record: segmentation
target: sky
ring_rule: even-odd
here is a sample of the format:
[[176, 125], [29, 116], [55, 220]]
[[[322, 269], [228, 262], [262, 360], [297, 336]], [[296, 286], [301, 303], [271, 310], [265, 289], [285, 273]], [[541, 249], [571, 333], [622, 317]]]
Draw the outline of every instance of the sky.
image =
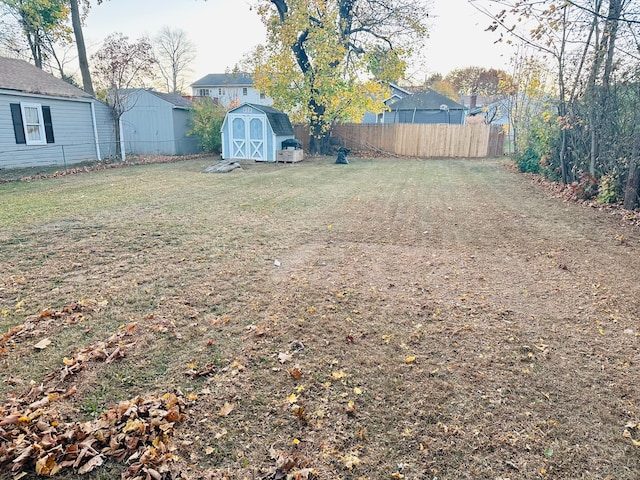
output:
[[[164, 26], [185, 31], [189, 39], [195, 43], [198, 55], [192, 66], [191, 82], [211, 73], [222, 73], [233, 68], [250, 51], [265, 40], [265, 29], [256, 11], [250, 8], [252, 0], [108, 0], [99, 5], [93, 4], [84, 28], [85, 41], [90, 54], [99, 48], [104, 38], [114, 32], [122, 33], [132, 40], [145, 36], [152, 37]], [[497, 34], [484, 31], [490, 21], [465, 0], [433, 0], [430, 35], [425, 47], [408, 69], [412, 80], [419, 84], [428, 74], [439, 73], [445, 75], [453, 69], [474, 66], [509, 70], [510, 51], [506, 45], [493, 43]]]

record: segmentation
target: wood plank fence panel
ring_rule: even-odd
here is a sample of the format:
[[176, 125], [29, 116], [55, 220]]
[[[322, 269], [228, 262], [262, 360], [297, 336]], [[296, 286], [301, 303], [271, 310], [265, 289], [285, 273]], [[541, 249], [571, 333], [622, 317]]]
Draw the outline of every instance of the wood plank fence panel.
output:
[[[504, 133], [501, 127], [491, 126], [482, 124], [470, 125], [426, 124], [340, 124], [333, 128], [332, 135], [339, 138], [344, 146], [355, 151], [373, 151], [403, 156], [423, 158], [435, 157], [454, 158], [481, 158], [504, 155]], [[301, 141], [305, 150], [309, 150], [309, 137], [308, 128], [303, 125], [295, 125], [295, 137]]]

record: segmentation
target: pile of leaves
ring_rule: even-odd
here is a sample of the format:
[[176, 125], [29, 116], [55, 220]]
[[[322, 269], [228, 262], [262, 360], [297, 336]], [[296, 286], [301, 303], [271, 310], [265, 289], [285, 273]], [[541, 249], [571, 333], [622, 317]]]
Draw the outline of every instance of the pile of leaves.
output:
[[175, 423], [184, 420], [185, 401], [171, 392], [160, 397], [138, 398], [121, 403], [105, 412], [97, 420], [81, 423], [59, 423], [55, 415], [46, 409], [53, 401], [66, 398], [73, 393], [72, 389], [65, 393], [45, 392], [41, 385], [32, 387], [23, 397], [13, 399], [1, 407], [0, 414], [0, 469], [13, 472], [15, 480], [21, 478], [31, 471], [39, 475], [54, 475], [66, 468], [72, 468], [77, 474], [86, 474], [104, 463], [107, 458], [130, 465], [123, 475], [123, 479], [160, 479], [169, 468], [168, 464], [174, 457], [170, 441]]
[[[126, 356], [127, 350], [136, 344], [136, 340], [127, 340], [134, 332], [136, 324], [125, 325], [105, 340], [96, 342], [63, 359], [63, 366], [49, 373], [38, 386], [34, 382], [24, 394], [12, 396], [0, 409], [0, 470], [13, 472], [15, 480], [34, 472], [39, 475], [55, 475], [68, 468], [79, 474], [85, 474], [100, 466], [108, 459], [129, 464], [123, 475], [123, 479], [160, 479], [169, 469], [169, 463], [174, 457], [173, 448], [169, 445], [175, 423], [185, 420], [185, 399], [171, 392], [161, 396], [139, 397], [123, 402], [104, 412], [96, 420], [84, 422], [61, 422], [54, 405], [74, 395], [78, 389], [68, 382], [84, 369], [89, 362], [103, 362], [107, 364]], [[93, 309], [85, 302], [75, 302], [59, 310], [44, 310], [22, 324], [11, 328], [0, 337], [0, 353], [7, 354], [12, 345], [36, 334], [47, 321], [67, 323], [75, 323]], [[51, 342], [47, 337], [33, 346], [37, 349], [45, 349]]]

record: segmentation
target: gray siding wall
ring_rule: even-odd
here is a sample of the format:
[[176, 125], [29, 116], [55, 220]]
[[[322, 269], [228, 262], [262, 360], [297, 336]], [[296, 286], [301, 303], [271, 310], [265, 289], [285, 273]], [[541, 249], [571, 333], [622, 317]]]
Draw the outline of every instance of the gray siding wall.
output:
[[191, 111], [183, 109], [173, 109], [173, 116], [174, 134], [176, 150], [176, 155], [186, 155], [200, 153], [203, 151], [198, 147], [199, 138], [194, 136], [188, 136], [187, 133], [192, 127], [191, 119], [192, 115]]
[[[34, 166], [58, 165], [62, 168], [72, 164], [84, 161], [96, 161], [97, 157], [90, 102], [31, 95], [27, 96], [0, 94], [0, 168], [10, 168]], [[10, 104], [21, 102], [33, 103], [50, 107], [55, 142], [45, 145], [34, 145], [16, 144], [10, 108]], [[101, 128], [105, 134], [107, 129]]]
[[123, 132], [125, 141], [125, 149], [128, 153], [150, 155], [180, 155], [198, 153], [197, 139], [186, 135], [190, 127], [189, 121], [190, 111], [182, 109], [176, 109], [173, 105], [146, 91], [135, 91], [128, 100], [132, 108], [123, 114], [122, 119]]
[[115, 156], [117, 151], [116, 147], [115, 124], [109, 108], [106, 104], [96, 100], [94, 101], [94, 105], [99, 142], [100, 152], [102, 160]]

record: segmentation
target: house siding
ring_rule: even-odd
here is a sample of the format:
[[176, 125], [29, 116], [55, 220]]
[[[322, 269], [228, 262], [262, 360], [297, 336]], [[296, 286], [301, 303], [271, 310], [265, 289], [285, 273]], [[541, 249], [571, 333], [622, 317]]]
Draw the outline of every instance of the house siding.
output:
[[[38, 95], [0, 94], [0, 168], [31, 167], [35, 166], [58, 165], [64, 168], [68, 165], [85, 161], [94, 161], [98, 159], [97, 155], [91, 108], [91, 100], [67, 99]], [[50, 108], [54, 142], [44, 145], [34, 145], [18, 144], [16, 141], [10, 108], [10, 104], [22, 102], [39, 104]], [[106, 135], [109, 129], [101, 126], [99, 130]]]

